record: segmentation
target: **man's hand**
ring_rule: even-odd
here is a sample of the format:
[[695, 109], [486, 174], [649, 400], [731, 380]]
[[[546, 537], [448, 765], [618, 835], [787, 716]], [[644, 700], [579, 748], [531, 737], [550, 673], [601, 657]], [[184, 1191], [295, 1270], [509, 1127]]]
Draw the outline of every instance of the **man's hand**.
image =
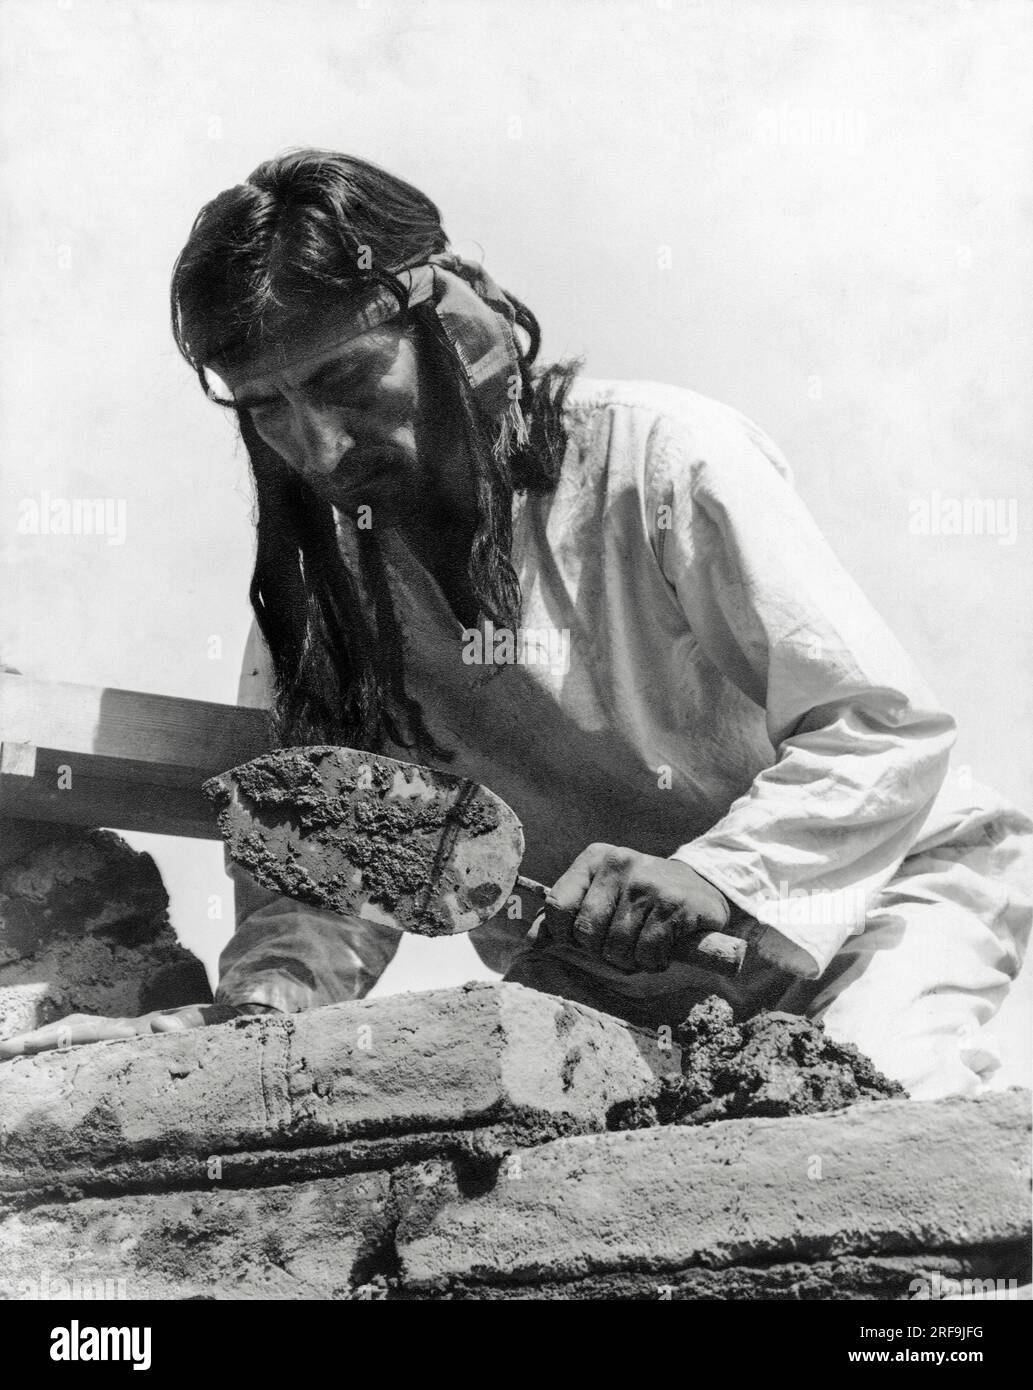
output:
[[235, 1006], [213, 1004], [184, 1006], [180, 1008], [154, 1011], [139, 1017], [115, 1018], [75, 1014], [35, 1030], [18, 1035], [0, 1043], [0, 1061], [53, 1049], [141, 1035], [172, 1032], [224, 1022], [245, 1013], [274, 1011], [260, 1005]]
[[656, 857], [607, 844], [591, 844], [553, 885], [545, 909], [544, 929], [537, 943], [572, 947], [628, 973], [664, 971], [671, 962], [676, 943], [693, 933], [724, 930], [732, 916], [730, 904], [716, 888], [680, 861]]

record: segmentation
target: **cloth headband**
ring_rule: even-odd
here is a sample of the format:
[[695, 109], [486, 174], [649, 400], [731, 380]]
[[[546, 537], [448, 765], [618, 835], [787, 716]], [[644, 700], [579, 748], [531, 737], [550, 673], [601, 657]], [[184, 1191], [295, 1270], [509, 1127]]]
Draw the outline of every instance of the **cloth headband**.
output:
[[[406, 291], [408, 308], [430, 305], [444, 338], [461, 368], [474, 407], [494, 433], [493, 444], [497, 454], [504, 454], [515, 444], [527, 443], [527, 425], [520, 407], [521, 381], [514, 306], [483, 267], [450, 253], [438, 253], [421, 265], [401, 271], [396, 277]], [[360, 291], [347, 305], [347, 322], [342, 331], [340, 306], [327, 311], [328, 332], [332, 321], [335, 331], [321, 351], [372, 330], [399, 314], [399, 300], [389, 288], [377, 282]], [[212, 365], [215, 372], [247, 363], [249, 374], [259, 375], [283, 367], [288, 355], [283, 343], [273, 343], [256, 353], [242, 349], [221, 355]]]

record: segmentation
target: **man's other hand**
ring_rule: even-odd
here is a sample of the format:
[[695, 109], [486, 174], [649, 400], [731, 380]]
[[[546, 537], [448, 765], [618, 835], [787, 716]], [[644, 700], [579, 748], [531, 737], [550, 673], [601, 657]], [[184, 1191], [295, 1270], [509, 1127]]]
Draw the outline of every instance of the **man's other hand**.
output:
[[724, 930], [732, 915], [730, 904], [714, 886], [681, 861], [657, 857], [608, 844], [591, 844], [553, 885], [545, 905], [544, 929], [537, 938], [537, 945], [559, 945], [576, 949], [627, 973], [663, 971], [670, 965], [678, 942], [696, 932]]
[[276, 1012], [257, 1005], [232, 1006], [219, 1004], [209, 1004], [154, 1011], [139, 1017], [115, 1018], [78, 1014], [73, 1014], [46, 1026], [0, 1041], [0, 1061], [53, 1049], [128, 1037], [172, 1032], [224, 1022], [241, 1015], [256, 1012]]

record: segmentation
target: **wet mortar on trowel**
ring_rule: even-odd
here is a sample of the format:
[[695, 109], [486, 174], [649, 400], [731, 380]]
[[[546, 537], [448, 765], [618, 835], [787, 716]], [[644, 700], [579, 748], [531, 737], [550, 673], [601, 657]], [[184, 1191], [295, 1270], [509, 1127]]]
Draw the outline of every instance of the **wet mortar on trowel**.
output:
[[[434, 877], [442, 831], [450, 829], [474, 836], [496, 829], [498, 813], [487, 799], [460, 795], [450, 805], [438, 797], [430, 802], [374, 799], [386, 796], [395, 778], [391, 770], [374, 762], [365, 765], [362, 791], [369, 799], [355, 798], [357, 778], [342, 775], [334, 792], [329, 792], [318, 772], [320, 761], [337, 750], [314, 747], [279, 751], [234, 770], [239, 790], [259, 817], [295, 822], [301, 834], [320, 844], [339, 849], [362, 875], [363, 888], [371, 900], [390, 912], [405, 897], [418, 904], [411, 928], [431, 937], [452, 932], [452, 923], [431, 904], [419, 902]], [[317, 884], [290, 844], [280, 854], [271, 851], [260, 832], [254, 831], [237, 837], [234, 858], [262, 881], [274, 880], [286, 895], [312, 901], [314, 897], [331, 910], [345, 911], [352, 885], [343, 876], [326, 876]]]

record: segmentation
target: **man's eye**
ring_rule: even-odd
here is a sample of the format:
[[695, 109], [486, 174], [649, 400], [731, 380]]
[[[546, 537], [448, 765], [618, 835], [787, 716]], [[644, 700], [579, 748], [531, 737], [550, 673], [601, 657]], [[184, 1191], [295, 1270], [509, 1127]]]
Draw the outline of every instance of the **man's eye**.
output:
[[351, 404], [358, 400], [363, 399], [368, 383], [364, 377], [353, 377], [336, 379], [322, 387], [318, 394], [321, 401], [326, 404]]

